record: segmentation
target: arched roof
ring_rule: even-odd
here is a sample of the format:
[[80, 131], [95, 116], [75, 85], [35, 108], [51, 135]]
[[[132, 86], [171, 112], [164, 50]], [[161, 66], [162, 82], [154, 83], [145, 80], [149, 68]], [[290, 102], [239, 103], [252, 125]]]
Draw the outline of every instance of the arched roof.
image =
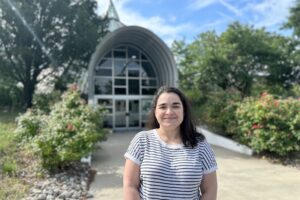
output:
[[170, 50], [163, 41], [150, 31], [144, 28], [136, 26], [124, 26], [112, 32], [105, 36], [99, 45], [97, 46], [96, 50], [92, 56], [89, 65], [88, 73], [89, 87], [89, 96], [93, 96], [94, 78], [94, 69], [102, 57], [108, 52], [112, 50], [112, 49], [121, 45], [129, 45], [134, 46], [138, 48], [145, 53], [148, 58], [153, 64], [154, 70], [156, 71], [159, 85], [164, 85], [177, 86], [177, 71], [175, 61], [173, 56]]

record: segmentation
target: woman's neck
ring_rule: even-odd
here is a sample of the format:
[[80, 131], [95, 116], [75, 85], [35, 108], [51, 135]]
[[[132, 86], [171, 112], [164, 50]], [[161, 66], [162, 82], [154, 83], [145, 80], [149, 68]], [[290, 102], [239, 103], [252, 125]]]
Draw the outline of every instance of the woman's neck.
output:
[[157, 131], [157, 132], [161, 139], [167, 143], [172, 144], [178, 144], [182, 143], [180, 132], [180, 128], [172, 130], [166, 130], [162, 128], [158, 128]]

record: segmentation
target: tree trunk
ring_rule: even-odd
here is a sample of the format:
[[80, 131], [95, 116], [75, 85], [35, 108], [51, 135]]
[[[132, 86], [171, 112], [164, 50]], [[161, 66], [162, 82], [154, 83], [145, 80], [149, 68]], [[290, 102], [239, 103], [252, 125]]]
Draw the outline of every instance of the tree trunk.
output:
[[28, 82], [27, 80], [25, 84], [24, 82], [23, 95], [22, 107], [26, 108], [25, 109], [33, 107], [32, 106], [32, 102], [35, 89], [36, 81], [34, 80], [28, 80]]

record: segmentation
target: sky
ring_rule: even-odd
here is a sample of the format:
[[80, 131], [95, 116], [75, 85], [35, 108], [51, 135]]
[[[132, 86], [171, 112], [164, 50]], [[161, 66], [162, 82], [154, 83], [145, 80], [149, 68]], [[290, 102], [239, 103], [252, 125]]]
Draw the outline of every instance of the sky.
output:
[[[265, 27], [267, 31], [274, 32], [285, 35], [291, 35], [291, 31], [281, 29], [283, 23], [287, 21], [290, 7], [294, 5], [295, 0], [113, 0], [120, 19], [126, 25], [137, 25], [149, 29], [161, 38], [169, 47], [174, 40], [180, 40], [184, 39], [187, 43], [192, 42], [200, 33], [213, 30], [220, 34], [226, 30], [229, 24], [235, 21], [245, 24], [253, 26], [257, 28]], [[97, 0], [99, 8], [97, 12], [102, 16], [105, 12], [109, 4], [109, 0]]]

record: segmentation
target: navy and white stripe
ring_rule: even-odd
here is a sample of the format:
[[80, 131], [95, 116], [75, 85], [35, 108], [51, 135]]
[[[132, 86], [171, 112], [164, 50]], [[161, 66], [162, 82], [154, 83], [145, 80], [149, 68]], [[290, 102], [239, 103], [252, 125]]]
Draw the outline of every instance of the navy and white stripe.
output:
[[200, 193], [199, 188], [202, 180], [203, 174], [211, 173], [217, 169], [217, 165], [213, 151], [207, 141], [199, 142], [195, 148], [185, 147], [182, 145], [170, 145], [161, 140], [156, 130], [154, 129], [149, 131], [142, 131], [135, 136], [131, 142], [127, 151], [124, 156], [139, 165], [140, 165], [140, 188], [139, 188], [141, 199], [146, 200], [150, 199], [153, 200], [157, 199], [172, 200], [181, 199], [196, 200], [200, 200]]

